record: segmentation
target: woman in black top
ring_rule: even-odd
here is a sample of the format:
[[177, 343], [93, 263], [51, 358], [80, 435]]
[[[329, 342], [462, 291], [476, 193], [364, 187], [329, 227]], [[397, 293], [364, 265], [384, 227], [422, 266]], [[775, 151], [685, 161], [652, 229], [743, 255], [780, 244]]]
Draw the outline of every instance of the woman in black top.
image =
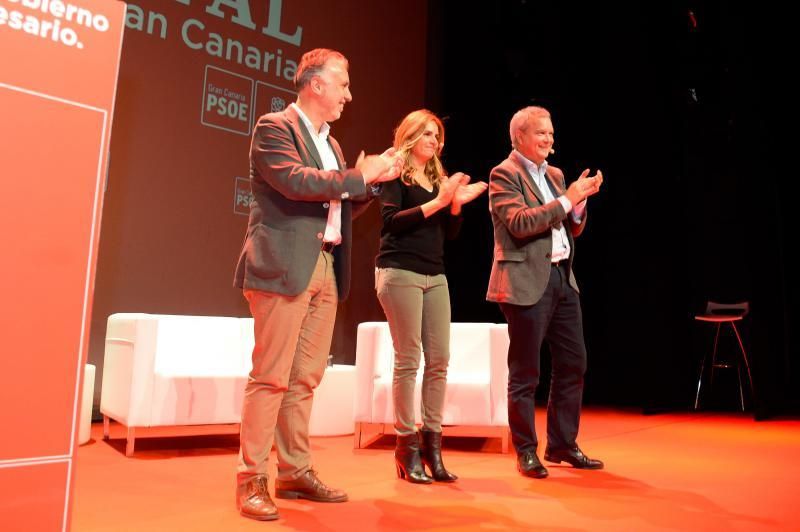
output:
[[[376, 291], [388, 321], [394, 345], [393, 397], [397, 442], [395, 457], [398, 476], [415, 483], [429, 483], [433, 480], [451, 482], [458, 478], [444, 468], [441, 456], [441, 425], [449, 352], [450, 326], [450, 301], [443, 259], [444, 240], [455, 238], [461, 225], [461, 206], [486, 190], [486, 183], [468, 184], [469, 176], [459, 172], [447, 177], [439, 158], [444, 142], [444, 130], [441, 120], [428, 110], [417, 110], [406, 116], [395, 131], [394, 147], [405, 161], [400, 179], [384, 183], [381, 195], [383, 224], [380, 249], [376, 262]], [[421, 394], [421, 451], [416, 431], [414, 407], [415, 380], [423, 351], [425, 362]], [[426, 474], [423, 463], [430, 469], [432, 478]]]

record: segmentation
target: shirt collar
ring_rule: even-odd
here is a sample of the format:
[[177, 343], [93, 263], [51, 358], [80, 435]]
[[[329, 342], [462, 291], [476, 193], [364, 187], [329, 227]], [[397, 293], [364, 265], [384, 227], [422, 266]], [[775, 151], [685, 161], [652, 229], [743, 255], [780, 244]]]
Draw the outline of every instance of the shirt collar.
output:
[[542, 165], [538, 165], [534, 162], [525, 157], [522, 153], [515, 149], [513, 153], [518, 159], [518, 161], [533, 175], [531, 176], [537, 177], [546, 175], [546, 171], [548, 166], [547, 160], [543, 161]]
[[291, 105], [295, 110], [300, 118], [306, 126], [309, 131], [312, 135], [317, 137], [323, 141], [327, 139], [330, 129], [330, 125], [326, 122], [323, 123], [318, 134], [316, 130], [311, 121], [298, 105], [294, 101]]

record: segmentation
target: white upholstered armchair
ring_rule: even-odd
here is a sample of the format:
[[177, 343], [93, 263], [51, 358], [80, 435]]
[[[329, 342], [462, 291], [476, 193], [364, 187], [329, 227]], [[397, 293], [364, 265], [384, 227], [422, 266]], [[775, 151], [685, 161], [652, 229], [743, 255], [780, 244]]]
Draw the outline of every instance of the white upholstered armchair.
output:
[[[453, 323], [451, 327], [450, 360], [443, 416], [444, 433], [471, 436], [493, 436], [502, 438], [502, 452], [508, 452], [509, 435], [507, 415], [507, 364], [508, 336], [506, 324], [479, 323]], [[370, 428], [378, 424], [378, 437], [393, 426], [392, 373], [394, 354], [389, 328], [387, 322], [364, 322], [358, 328], [356, 360], [356, 386], [354, 412], [355, 427], [354, 446], [359, 449], [369, 443], [366, 435]], [[420, 412], [422, 365], [421, 364], [415, 395], [416, 422], [420, 423]]]
[[127, 427], [126, 456], [134, 453], [135, 428], [174, 425], [225, 424], [239, 424], [245, 385], [251, 365], [250, 355], [253, 347], [253, 318], [164, 315], [121, 313], [108, 317], [100, 409], [104, 419], [104, 437], [109, 438], [109, 420], [114, 419]]
[[[104, 438], [110, 438], [110, 420], [117, 421], [127, 428], [126, 456], [134, 454], [136, 428], [179, 425], [240, 424], [245, 387], [252, 364], [251, 358], [254, 343], [253, 318], [118, 313], [109, 316], [106, 335], [100, 411], [104, 419]], [[309, 431], [312, 436], [349, 434], [354, 376], [353, 366], [335, 365], [327, 371], [315, 393], [316, 399], [311, 414]]]

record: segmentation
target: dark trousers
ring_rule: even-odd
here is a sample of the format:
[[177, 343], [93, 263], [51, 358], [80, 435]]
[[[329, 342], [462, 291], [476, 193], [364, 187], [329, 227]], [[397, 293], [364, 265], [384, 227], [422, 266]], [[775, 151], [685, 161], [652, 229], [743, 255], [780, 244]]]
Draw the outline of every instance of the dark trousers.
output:
[[551, 272], [549, 282], [542, 298], [535, 305], [523, 306], [504, 303], [499, 304], [508, 322], [510, 342], [508, 356], [509, 375], [508, 392], [509, 424], [512, 435], [512, 441], [517, 453], [535, 452], [538, 444], [534, 421], [534, 397], [540, 374], [540, 352], [543, 341], [547, 341], [552, 359], [551, 385], [548, 403], [547, 426], [548, 447], [553, 448], [570, 448], [575, 446], [579, 426], [586, 359], [586, 352], [583, 335], [582, 318], [579, 295], [568, 283], [568, 272], [565, 266], [553, 266]]

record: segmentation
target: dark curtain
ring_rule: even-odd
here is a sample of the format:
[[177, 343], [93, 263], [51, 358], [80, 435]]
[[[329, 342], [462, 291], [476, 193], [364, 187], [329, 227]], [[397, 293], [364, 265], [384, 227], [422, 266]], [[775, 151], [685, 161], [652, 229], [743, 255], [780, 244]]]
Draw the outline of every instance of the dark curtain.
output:
[[[524, 2], [503, 2], [468, 10], [461, 1], [431, 2], [427, 105], [445, 119], [447, 134], [444, 161], [450, 171], [465, 171], [475, 180], [488, 180], [490, 170], [510, 152], [508, 122], [515, 111], [527, 105], [543, 105], [551, 110], [556, 133], [556, 154], [549, 159], [572, 180], [585, 168], [604, 170], [604, 190], [590, 201], [588, 227], [577, 243], [575, 271], [581, 285], [586, 339], [590, 358], [586, 389], [586, 403], [639, 406], [647, 413], [691, 407], [702, 356], [711, 350], [714, 329], [693, 319], [709, 299], [724, 302], [751, 301], [751, 312], [743, 324], [744, 338], [752, 363], [757, 396], [747, 401], [758, 419], [798, 411], [797, 311], [791, 305], [798, 293], [790, 240], [797, 230], [795, 199], [788, 193], [795, 175], [779, 163], [782, 141], [774, 132], [797, 126], [786, 118], [788, 104], [782, 79], [793, 65], [781, 41], [780, 16], [772, 11], [717, 2], [662, 6]], [[454, 321], [504, 321], [498, 309], [484, 300], [494, 246], [486, 196], [468, 205], [461, 237], [447, 246], [447, 257]], [[736, 407], [735, 380], [720, 378], [709, 396], [709, 406]]]

